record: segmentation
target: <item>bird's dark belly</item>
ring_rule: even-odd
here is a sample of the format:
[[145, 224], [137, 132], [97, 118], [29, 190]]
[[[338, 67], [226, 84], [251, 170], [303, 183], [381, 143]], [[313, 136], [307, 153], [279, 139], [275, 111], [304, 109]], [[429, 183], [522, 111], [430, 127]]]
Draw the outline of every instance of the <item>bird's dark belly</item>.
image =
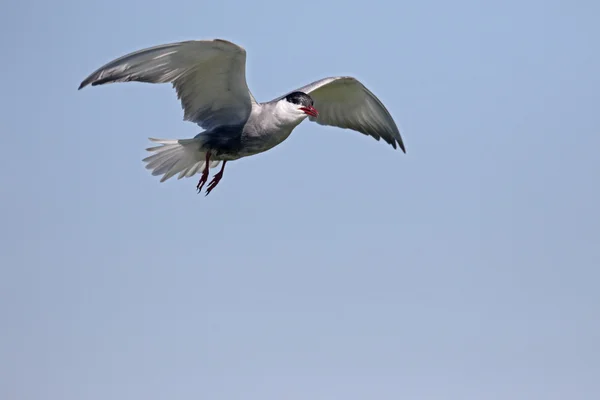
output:
[[212, 131], [206, 131], [197, 136], [202, 137], [202, 151], [211, 151], [213, 158], [223, 160], [233, 160], [263, 152], [273, 147], [280, 142], [269, 136], [249, 136], [243, 134], [243, 127], [220, 127]]
[[239, 126], [223, 126], [210, 131], [201, 132], [197, 137], [202, 138], [202, 151], [211, 151], [214, 158], [221, 159], [235, 159], [242, 149], [242, 135], [243, 127]]
[[222, 154], [223, 155], [234, 155], [239, 153], [242, 149], [242, 143], [241, 136], [237, 137], [224, 136], [214, 135], [207, 135], [203, 142], [203, 149], [212, 151], [216, 155]]

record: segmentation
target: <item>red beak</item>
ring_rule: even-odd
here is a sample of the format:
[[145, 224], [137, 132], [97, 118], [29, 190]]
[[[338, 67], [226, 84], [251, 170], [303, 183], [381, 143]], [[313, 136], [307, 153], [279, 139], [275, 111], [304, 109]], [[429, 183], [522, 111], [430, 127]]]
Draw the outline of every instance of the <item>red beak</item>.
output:
[[300, 111], [301, 110], [308, 115], [313, 117], [317, 117], [319, 113], [318, 112], [313, 106], [310, 106], [306, 107], [300, 107]]

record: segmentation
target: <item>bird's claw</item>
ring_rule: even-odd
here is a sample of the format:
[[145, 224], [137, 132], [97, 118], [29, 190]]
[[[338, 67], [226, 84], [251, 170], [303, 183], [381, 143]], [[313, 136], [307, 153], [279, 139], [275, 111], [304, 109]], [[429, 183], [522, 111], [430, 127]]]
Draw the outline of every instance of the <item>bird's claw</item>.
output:
[[205, 196], [207, 196], [217, 185], [220, 181], [222, 177], [222, 174], [220, 173], [216, 173], [218, 174], [215, 174], [211, 182], [208, 184]]
[[205, 183], [207, 182], [208, 178], [208, 173], [203, 173], [202, 176], [199, 181], [196, 188], [198, 192], [199, 193], [200, 193]]

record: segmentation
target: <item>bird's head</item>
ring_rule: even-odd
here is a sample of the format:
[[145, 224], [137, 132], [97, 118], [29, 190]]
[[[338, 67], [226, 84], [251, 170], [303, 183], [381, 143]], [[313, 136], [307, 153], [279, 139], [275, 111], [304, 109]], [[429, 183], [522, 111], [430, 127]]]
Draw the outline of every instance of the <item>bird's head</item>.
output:
[[318, 117], [318, 111], [314, 108], [313, 104], [314, 104], [313, 100], [308, 94], [301, 92], [296, 91], [289, 94], [282, 100], [283, 106], [286, 111], [297, 116], [299, 118], [305, 118], [307, 116]]

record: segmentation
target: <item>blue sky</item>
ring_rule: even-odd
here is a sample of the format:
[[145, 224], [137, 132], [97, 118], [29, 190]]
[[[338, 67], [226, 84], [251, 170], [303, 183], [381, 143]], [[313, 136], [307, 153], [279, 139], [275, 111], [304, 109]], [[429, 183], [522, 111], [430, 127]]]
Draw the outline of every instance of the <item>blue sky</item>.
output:
[[[7, 399], [314, 399], [597, 399], [600, 395], [600, 291], [599, 137], [600, 113], [599, 3], [591, 1], [510, 1], [332, 2], [66, 1], [11, 1], [2, 8], [0, 25], [3, 53], [0, 134], [2, 149], [0, 252], [0, 398]], [[148, 137], [189, 138], [200, 128], [183, 120], [180, 105], [169, 85], [119, 84], [76, 91], [81, 80], [102, 64], [127, 52], [162, 43], [216, 37], [232, 40], [248, 50], [247, 80], [254, 95], [263, 102], [324, 76], [353, 75], [365, 83], [386, 105], [402, 130], [407, 155], [361, 134], [304, 122], [284, 144], [267, 153], [228, 164], [224, 179], [209, 197], [195, 195], [196, 178], [162, 183], [143, 169]]]

